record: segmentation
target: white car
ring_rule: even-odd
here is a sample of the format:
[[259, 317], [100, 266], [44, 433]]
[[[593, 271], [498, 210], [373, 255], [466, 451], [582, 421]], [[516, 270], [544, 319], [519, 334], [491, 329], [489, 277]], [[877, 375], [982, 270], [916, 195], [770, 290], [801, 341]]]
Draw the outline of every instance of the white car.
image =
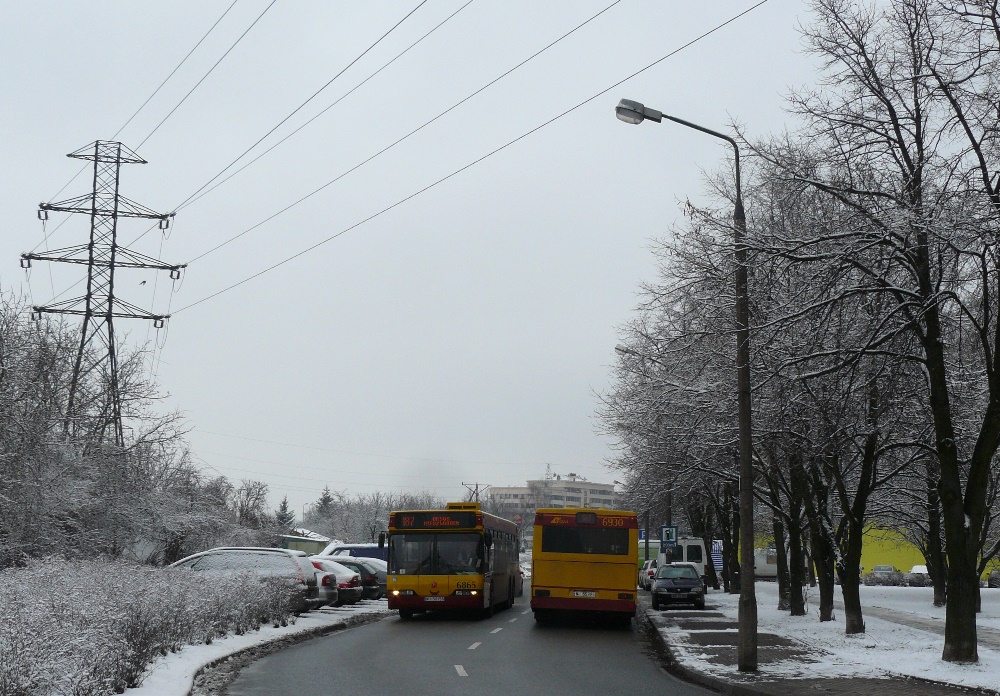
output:
[[657, 567], [657, 562], [655, 559], [651, 559], [644, 562], [638, 574], [638, 585], [643, 589], [647, 590], [651, 589], [653, 580]]

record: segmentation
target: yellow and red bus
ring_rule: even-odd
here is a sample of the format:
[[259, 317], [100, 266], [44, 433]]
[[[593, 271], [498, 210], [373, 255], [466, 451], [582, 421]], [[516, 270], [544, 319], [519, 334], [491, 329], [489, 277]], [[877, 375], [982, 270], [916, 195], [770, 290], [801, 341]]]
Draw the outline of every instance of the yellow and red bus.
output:
[[487, 616], [513, 605], [520, 581], [518, 559], [519, 544], [517, 526], [512, 522], [482, 511], [477, 502], [448, 504], [444, 510], [395, 511], [390, 514], [387, 536], [388, 550], [387, 588], [389, 609], [398, 609], [401, 619], [408, 620], [416, 613], [425, 611], [476, 610]]
[[636, 570], [638, 562], [638, 525], [636, 512], [605, 509], [581, 508], [541, 508], [536, 511], [533, 543], [531, 605], [536, 621], [544, 622], [558, 612], [599, 612], [628, 623], [636, 612]]

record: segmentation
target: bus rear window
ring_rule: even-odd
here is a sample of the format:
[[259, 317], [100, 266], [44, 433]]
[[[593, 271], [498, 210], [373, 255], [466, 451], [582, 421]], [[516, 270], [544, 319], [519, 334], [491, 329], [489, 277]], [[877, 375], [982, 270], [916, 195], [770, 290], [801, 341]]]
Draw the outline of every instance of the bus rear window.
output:
[[545, 527], [540, 530], [542, 534], [542, 552], [563, 553], [612, 555], [627, 555], [629, 551], [629, 534], [628, 529], [604, 528], [558, 527]]

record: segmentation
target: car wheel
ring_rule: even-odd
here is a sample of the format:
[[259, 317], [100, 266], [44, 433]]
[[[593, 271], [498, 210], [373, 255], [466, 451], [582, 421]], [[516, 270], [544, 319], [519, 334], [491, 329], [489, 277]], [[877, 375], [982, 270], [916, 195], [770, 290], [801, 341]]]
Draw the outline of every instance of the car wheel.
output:
[[706, 601], [702, 600], [700, 601], [695, 603], [695, 607], [700, 610], [706, 609], [705, 608], [705, 602]]
[[658, 610], [660, 609], [660, 605], [658, 601], [654, 598], [652, 601], [652, 609], [654, 610]]
[[414, 614], [414, 610], [410, 609], [400, 609], [399, 612], [400, 619], [403, 621], [408, 621], [412, 619]]

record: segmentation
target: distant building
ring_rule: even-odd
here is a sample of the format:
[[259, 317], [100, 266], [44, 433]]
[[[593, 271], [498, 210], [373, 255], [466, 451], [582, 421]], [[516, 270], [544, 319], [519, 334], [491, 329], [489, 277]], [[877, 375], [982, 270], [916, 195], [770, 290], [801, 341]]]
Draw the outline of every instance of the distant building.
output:
[[526, 486], [514, 486], [508, 487], [494, 486], [489, 489], [492, 501], [499, 509], [517, 509], [522, 513], [541, 507], [601, 507], [615, 509], [620, 507], [621, 497], [614, 489], [614, 484], [591, 482], [573, 472], [565, 476], [553, 475], [542, 480], [529, 480]]

